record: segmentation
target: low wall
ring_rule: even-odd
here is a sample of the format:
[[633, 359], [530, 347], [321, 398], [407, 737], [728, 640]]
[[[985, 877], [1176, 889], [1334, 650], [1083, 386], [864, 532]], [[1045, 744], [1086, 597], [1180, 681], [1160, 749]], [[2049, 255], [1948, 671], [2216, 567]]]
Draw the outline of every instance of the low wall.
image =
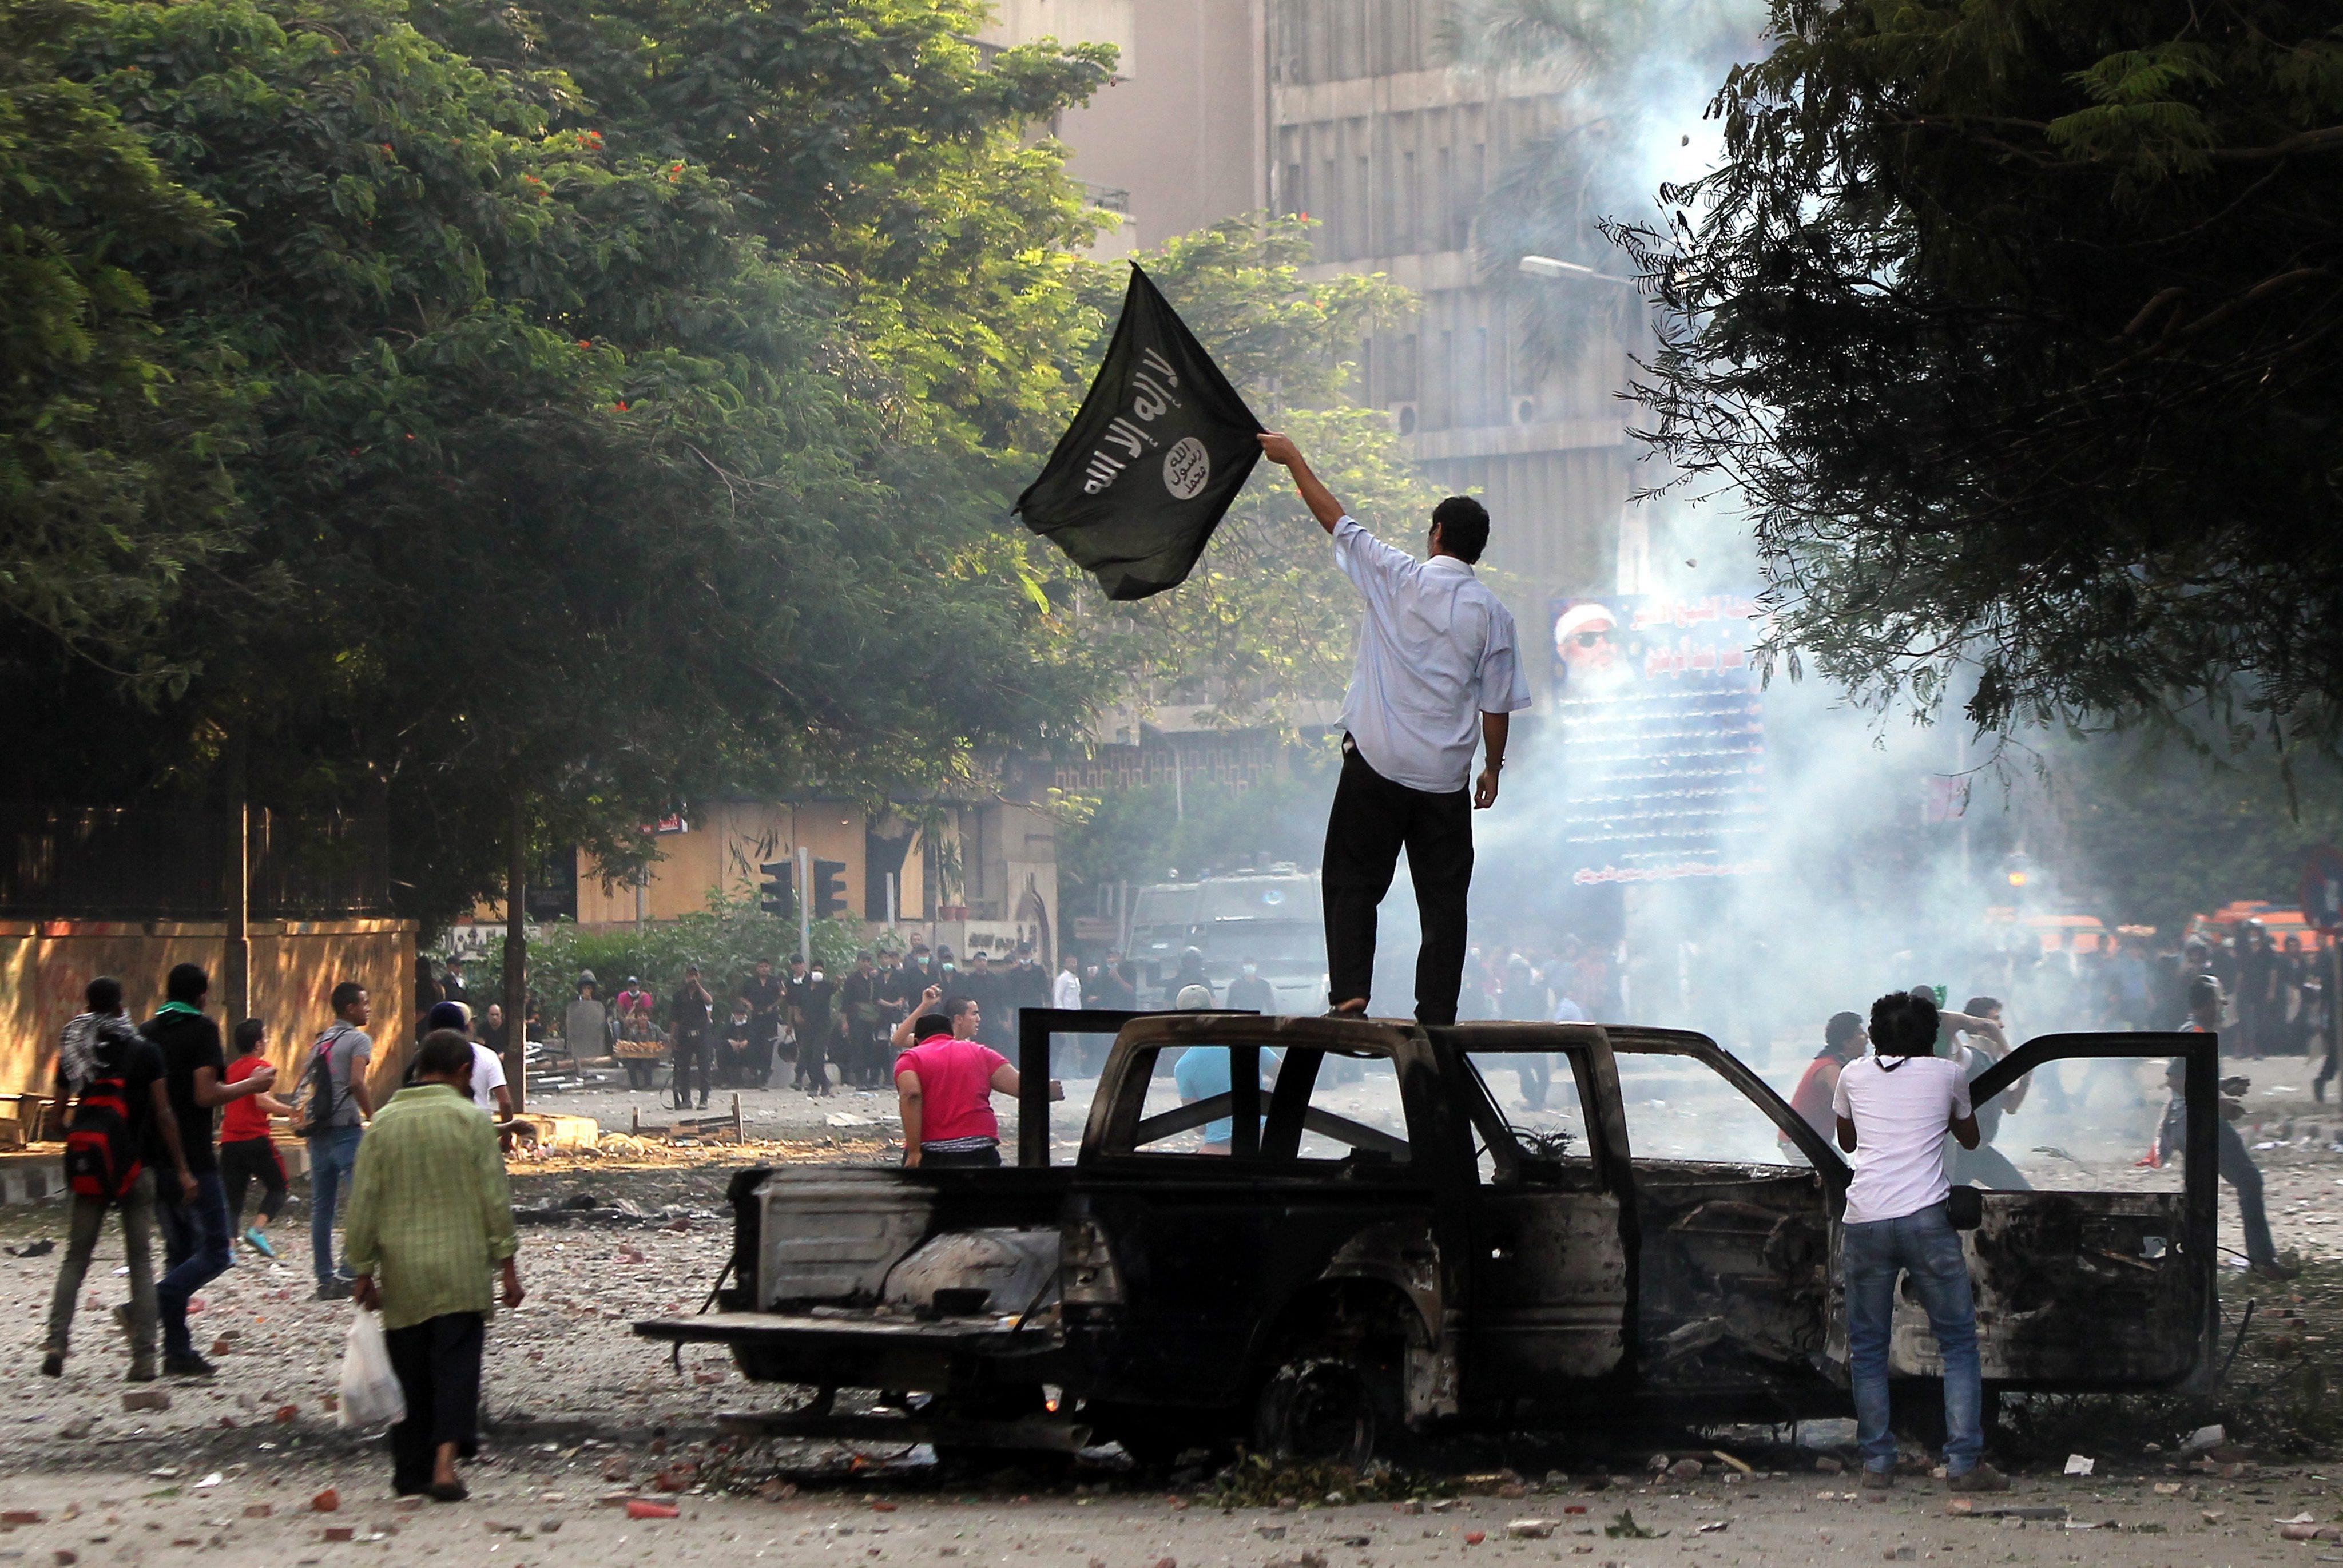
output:
[[[222, 923], [221, 922], [0, 921], [0, 1092], [46, 1092], [52, 1083], [59, 1030], [82, 1006], [84, 987], [92, 977], [108, 973], [121, 980], [131, 1017], [144, 1020], [162, 1002], [166, 971], [180, 961], [201, 964], [215, 979], [212, 1015], [226, 1032], [232, 1026], [216, 997], [226, 953], [226, 929]], [[351, 918], [309, 921], [254, 922], [249, 928], [251, 1011], [269, 1023], [268, 1051], [288, 1090], [307, 1045], [331, 1021], [330, 991], [343, 980], [356, 980], [369, 990], [374, 1011], [368, 1030], [378, 1043], [368, 1081], [377, 1105], [396, 1089], [414, 1028], [415, 921]]]

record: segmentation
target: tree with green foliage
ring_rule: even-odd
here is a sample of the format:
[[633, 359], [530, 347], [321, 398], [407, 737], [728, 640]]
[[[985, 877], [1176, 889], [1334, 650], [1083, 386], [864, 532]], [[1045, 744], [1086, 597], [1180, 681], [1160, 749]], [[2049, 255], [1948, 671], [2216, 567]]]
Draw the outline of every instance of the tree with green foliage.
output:
[[[17, 617], [0, 637], [24, 721], [88, 743], [11, 761], [15, 793], [86, 798], [176, 780], [201, 787], [234, 735], [249, 736], [255, 794], [297, 809], [351, 795], [387, 796], [403, 907], [436, 921], [498, 888], [517, 793], [538, 843], [578, 844], [615, 869], [646, 853], [638, 824], [724, 786], [942, 784], [964, 778], [980, 748], [1038, 743], [1085, 706], [1095, 676], [1060, 648], [1048, 601], [1002, 591], [983, 568], [1002, 536], [991, 468], [966, 435], [907, 414], [902, 367], [886, 365], [809, 244], [787, 255], [771, 232], [780, 188], [749, 192], [711, 162], [557, 122], [554, 75], [483, 66], [417, 31], [388, 0], [101, 0], [45, 42], [40, 69], [77, 86], [198, 213], [223, 215], [216, 242], [112, 229], [90, 237], [147, 297], [154, 329], [193, 360], [226, 367], [236, 417], [217, 456], [237, 548], [170, 585], [137, 657], [190, 674], [167, 699], [66, 666], [56, 637]], [[914, 162], [916, 95], [840, 3], [824, 55], [803, 62], [792, 116], [817, 148], [872, 80], [903, 95], [888, 157]], [[1033, 233], [987, 228], [960, 270], [997, 286], [1066, 231], [1056, 207]], [[996, 155], [1033, 99], [993, 102], [989, 87], [932, 132], [975, 136]], [[956, 417], [1014, 424], [1017, 397], [976, 390]], [[872, 18], [959, 8], [860, 0]], [[972, 50], [944, 48], [960, 89], [978, 73]], [[854, 55], [862, 89], [828, 75]], [[868, 180], [847, 157], [822, 179]]]
[[125, 255], [160, 245], [197, 250], [218, 242], [225, 226], [211, 206], [168, 177], [146, 144], [90, 85], [58, 70], [60, 42], [85, 20], [81, 7], [59, 1], [0, 7], [0, 610], [53, 640], [60, 651], [145, 693], [183, 686], [193, 668], [156, 648], [157, 624], [181, 580], [240, 543], [221, 458], [234, 451], [236, 403], [216, 357], [167, 337], [153, 318], [146, 286]]
[[2343, 32], [2332, 5], [2267, 0], [2208, 7], [2172, 0], [1775, 1], [1771, 56], [1732, 72], [1717, 99], [1726, 155], [1715, 173], [1667, 195], [1670, 218], [1625, 231], [1672, 322], [1643, 386], [1655, 444], [1690, 487], [1732, 496], [1750, 508], [1770, 579], [1775, 651], [1806, 650], [1827, 674], [1881, 698], [1936, 704], [1975, 668], [1970, 719], [1996, 728], [2081, 715], [2160, 716], [2197, 697], [2235, 697], [2280, 728], [2327, 723], [2343, 679]]
[[[1364, 522], [1399, 541], [1424, 528], [1439, 495], [1415, 469], [1387, 415], [1343, 400], [1351, 367], [1345, 357], [1373, 327], [1395, 319], [1413, 304], [1410, 293], [1380, 275], [1305, 279], [1313, 225], [1305, 218], [1252, 216], [1226, 220], [1136, 257], [1263, 421], [1295, 437], [1319, 473]], [[1224, 726], [1291, 725], [1298, 703], [1339, 697], [1348, 674], [1358, 615], [1354, 591], [1333, 568], [1322, 533], [1299, 504], [1283, 472], [1263, 465], [1247, 484], [1186, 583], [1149, 600], [1111, 605], [1091, 591], [1075, 596], [1079, 615], [1109, 629], [1102, 642], [1118, 665], [1157, 701], [1205, 704]], [[1120, 266], [1086, 266], [1083, 291], [1101, 327], [1083, 353], [1091, 364], [1102, 355], [1125, 277]]]

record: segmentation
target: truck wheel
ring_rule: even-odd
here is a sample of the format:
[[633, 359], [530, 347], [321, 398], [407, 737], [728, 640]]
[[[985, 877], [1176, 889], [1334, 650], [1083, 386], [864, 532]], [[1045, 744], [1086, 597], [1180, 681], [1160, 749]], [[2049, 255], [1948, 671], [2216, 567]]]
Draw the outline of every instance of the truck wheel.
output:
[[1255, 1442], [1259, 1451], [1280, 1460], [1341, 1464], [1359, 1470], [1395, 1445], [1404, 1430], [1395, 1382], [1380, 1369], [1326, 1355], [1302, 1355], [1282, 1363], [1264, 1384], [1255, 1406]]

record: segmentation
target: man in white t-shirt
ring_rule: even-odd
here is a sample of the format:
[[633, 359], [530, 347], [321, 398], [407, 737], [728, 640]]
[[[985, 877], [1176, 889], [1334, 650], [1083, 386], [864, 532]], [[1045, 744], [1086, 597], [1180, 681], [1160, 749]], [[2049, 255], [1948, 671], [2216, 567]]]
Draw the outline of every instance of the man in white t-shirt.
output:
[[1891, 1486], [1897, 1447], [1889, 1428], [1888, 1360], [1897, 1279], [1907, 1271], [1931, 1321], [1942, 1363], [1947, 1438], [1944, 1452], [1949, 1489], [1966, 1492], [2006, 1490], [2006, 1479], [1983, 1462], [1982, 1388], [1972, 1289], [1960, 1236], [1948, 1219], [1945, 1141], [1949, 1132], [1966, 1150], [1980, 1141], [1966, 1076], [1956, 1062], [1933, 1056], [1940, 1020], [1934, 1000], [1906, 992], [1879, 998], [1871, 1010], [1870, 1033], [1875, 1054], [1846, 1063], [1832, 1100], [1839, 1145], [1855, 1156], [1841, 1234], [1851, 1372], [1866, 1488]]

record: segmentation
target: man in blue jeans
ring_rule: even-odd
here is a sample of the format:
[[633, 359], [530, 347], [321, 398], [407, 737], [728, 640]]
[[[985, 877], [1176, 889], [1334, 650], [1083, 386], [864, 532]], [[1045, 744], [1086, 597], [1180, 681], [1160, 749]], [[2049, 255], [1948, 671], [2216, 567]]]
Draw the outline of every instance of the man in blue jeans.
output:
[[355, 1165], [365, 1121], [373, 1113], [365, 1077], [373, 1045], [364, 1028], [370, 1019], [370, 995], [364, 986], [347, 980], [337, 985], [330, 997], [337, 1020], [316, 1040], [303, 1075], [302, 1122], [308, 1148], [312, 1187], [312, 1258], [318, 1300], [344, 1300], [353, 1294], [350, 1278], [334, 1267], [333, 1234], [337, 1206]]
[[1889, 1428], [1889, 1344], [1898, 1275], [1908, 1272], [1930, 1320], [1941, 1360], [1947, 1437], [1944, 1452], [1949, 1489], [1958, 1493], [2006, 1490], [2006, 1479], [1981, 1460], [1983, 1397], [1972, 1289], [1960, 1238], [1948, 1221], [1945, 1141], [1948, 1132], [1968, 1150], [1981, 1141], [1966, 1075], [1957, 1063], [1933, 1056], [1940, 1020], [1934, 1000], [1906, 992], [1879, 998], [1872, 1009], [1870, 1032], [1875, 1054], [1849, 1062], [1840, 1073], [1833, 1101], [1839, 1145], [1855, 1156], [1855, 1175], [1847, 1191], [1842, 1238], [1851, 1372], [1866, 1488], [1892, 1486], [1897, 1447]]
[[186, 1319], [191, 1295], [230, 1266], [232, 1260], [229, 1219], [214, 1144], [214, 1111], [225, 1103], [266, 1091], [275, 1080], [274, 1068], [265, 1065], [236, 1083], [226, 1083], [221, 1030], [204, 1010], [209, 980], [201, 966], [181, 962], [166, 976], [166, 1000], [140, 1031], [160, 1052], [166, 1094], [188, 1173], [196, 1186], [191, 1197], [169, 1183], [157, 1186], [157, 1212], [166, 1242], [166, 1272], [154, 1290], [162, 1328], [164, 1373], [176, 1377], [210, 1377], [216, 1369], [196, 1351]]

